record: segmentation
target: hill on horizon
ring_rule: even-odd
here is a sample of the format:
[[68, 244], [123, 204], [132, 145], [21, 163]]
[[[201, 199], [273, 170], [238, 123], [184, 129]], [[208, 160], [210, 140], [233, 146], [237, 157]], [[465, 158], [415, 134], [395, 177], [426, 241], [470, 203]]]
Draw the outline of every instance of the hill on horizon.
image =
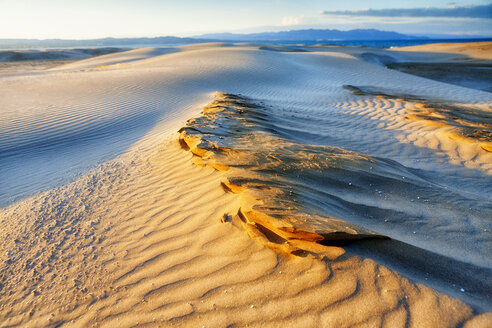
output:
[[236, 33], [214, 33], [195, 36], [196, 39], [211, 39], [223, 41], [323, 41], [348, 40], [409, 40], [426, 39], [426, 37], [409, 35], [399, 33], [390, 31], [383, 31], [375, 29], [357, 29], [344, 31], [333, 29], [304, 29], [300, 30], [295, 30], [275, 32], [269, 32], [242, 34]]
[[[78, 40], [62, 39], [0, 39], [0, 50], [12, 50], [78, 48], [92, 48], [111, 47], [130, 48], [142, 46], [166, 46], [214, 42], [300, 42], [361, 41], [405, 41], [432, 40], [436, 39], [443, 40], [454, 40], [459, 38], [454, 35], [439, 35], [419, 36], [403, 34], [391, 31], [383, 31], [375, 29], [356, 29], [347, 31], [343, 31], [334, 29], [303, 29], [297, 30], [274, 32], [251, 33], [247, 34], [235, 33], [213, 33], [190, 37], [163, 36], [159, 37], [151, 37], [115, 38], [111, 37], [95, 39]], [[473, 39], [478, 38], [478, 36], [468, 36], [462, 39]]]

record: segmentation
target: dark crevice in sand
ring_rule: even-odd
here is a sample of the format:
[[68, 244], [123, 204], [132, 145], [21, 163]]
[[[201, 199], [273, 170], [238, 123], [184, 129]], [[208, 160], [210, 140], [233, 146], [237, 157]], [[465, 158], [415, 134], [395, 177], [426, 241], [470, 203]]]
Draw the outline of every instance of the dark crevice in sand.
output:
[[307, 49], [299, 46], [281, 45], [266, 45], [258, 47], [261, 50], [279, 52], [308, 52], [311, 51]]
[[482, 63], [454, 63], [450, 62], [436, 63], [405, 62], [401, 63], [385, 63], [386, 67], [406, 73], [438, 81], [488, 92], [492, 92], [492, 65], [489, 61], [485, 61]]

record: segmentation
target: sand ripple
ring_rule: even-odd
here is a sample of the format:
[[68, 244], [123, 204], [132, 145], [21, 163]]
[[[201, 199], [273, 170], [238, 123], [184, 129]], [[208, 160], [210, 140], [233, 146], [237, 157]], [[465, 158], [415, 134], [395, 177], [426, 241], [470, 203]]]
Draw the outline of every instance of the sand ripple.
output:
[[[306, 326], [401, 325], [453, 326], [470, 318], [471, 310], [462, 303], [419, 284], [414, 284], [371, 260], [342, 255], [344, 251], [336, 247], [319, 246], [325, 255], [323, 260], [307, 257], [284, 257], [247, 237], [242, 230], [227, 222], [221, 223], [223, 213], [235, 213], [240, 205], [238, 196], [224, 192], [216, 182], [222, 176], [214, 170], [197, 167], [191, 163], [191, 154], [182, 151], [177, 143], [165, 142], [158, 151], [133, 160], [131, 165], [111, 163], [72, 184], [1, 211], [10, 229], [2, 229], [2, 249], [10, 249], [1, 265], [0, 316], [3, 326], [81, 326], [122, 327], [163, 325], [192, 326]], [[35, 238], [25, 234], [33, 228], [36, 232]]]

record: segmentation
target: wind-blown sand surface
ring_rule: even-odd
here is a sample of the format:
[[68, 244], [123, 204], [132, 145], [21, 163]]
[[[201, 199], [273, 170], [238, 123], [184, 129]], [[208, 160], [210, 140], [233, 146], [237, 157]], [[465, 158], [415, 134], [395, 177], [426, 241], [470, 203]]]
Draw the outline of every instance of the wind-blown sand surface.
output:
[[386, 69], [379, 61], [386, 56], [400, 58], [397, 52], [339, 47], [266, 47], [207, 44], [169, 48], [147, 48], [96, 57], [34, 73], [0, 77], [0, 180], [0, 221], [0, 326], [14, 326], [181, 326], [232, 327], [237, 326], [364, 327], [484, 327], [492, 325], [491, 277], [492, 157], [491, 148], [492, 94]]

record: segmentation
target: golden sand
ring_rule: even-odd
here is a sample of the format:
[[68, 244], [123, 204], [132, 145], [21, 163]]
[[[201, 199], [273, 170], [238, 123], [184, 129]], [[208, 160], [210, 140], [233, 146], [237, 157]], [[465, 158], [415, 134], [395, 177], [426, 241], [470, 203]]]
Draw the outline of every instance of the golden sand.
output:
[[[312, 251], [325, 256], [285, 255], [256, 241], [268, 239], [260, 230], [246, 230], [254, 239], [229, 222], [221, 223], [224, 213], [236, 214], [240, 205], [237, 195], [224, 192], [219, 183], [222, 174], [207, 167], [199, 168], [191, 164], [191, 155], [180, 148], [176, 139], [162, 144], [157, 151], [144, 160], [105, 172], [93, 172], [88, 177], [53, 192], [43, 194], [19, 205], [2, 210], [2, 249], [9, 249], [2, 279], [0, 316], [4, 326], [21, 325], [26, 327], [67, 325], [72, 326], [119, 326], [150, 325], [205, 326], [224, 327], [232, 325], [277, 326], [371, 326], [448, 327], [472, 319], [472, 311], [465, 304], [422, 285], [412, 283], [398, 274], [371, 260], [344, 256], [341, 248], [320, 246]], [[69, 210], [83, 214], [83, 220], [64, 212]], [[89, 197], [97, 192], [98, 198]]]

